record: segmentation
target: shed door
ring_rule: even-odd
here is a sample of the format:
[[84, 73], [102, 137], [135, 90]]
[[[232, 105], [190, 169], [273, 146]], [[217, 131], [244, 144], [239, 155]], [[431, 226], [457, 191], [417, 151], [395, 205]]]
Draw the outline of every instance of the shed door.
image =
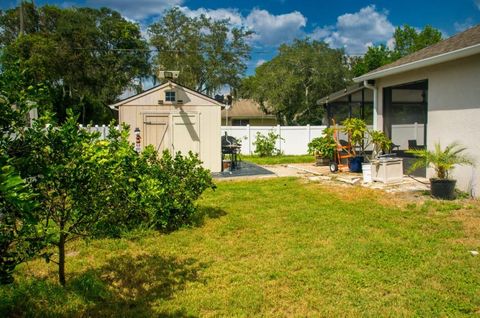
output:
[[144, 145], [153, 145], [160, 153], [169, 148], [170, 143], [169, 128], [169, 118], [168, 114], [148, 114], [144, 116]]
[[200, 153], [200, 142], [199, 125], [198, 114], [193, 114], [183, 113], [173, 115], [172, 120], [173, 125], [172, 142], [173, 150], [175, 153], [179, 151], [184, 155], [191, 151], [195, 153]]

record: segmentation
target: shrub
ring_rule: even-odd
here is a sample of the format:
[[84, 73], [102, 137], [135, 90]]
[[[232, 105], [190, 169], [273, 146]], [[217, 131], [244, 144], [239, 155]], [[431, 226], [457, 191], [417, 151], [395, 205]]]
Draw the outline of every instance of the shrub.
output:
[[386, 135], [383, 131], [373, 130], [368, 130], [369, 140], [370, 138], [369, 143], [373, 144], [373, 148], [372, 157], [375, 157], [381, 153], [381, 152], [386, 153], [390, 152], [390, 151], [392, 147], [393, 143]]
[[38, 252], [42, 246], [42, 240], [37, 234], [37, 228], [38, 220], [35, 216], [34, 211], [36, 207], [32, 190], [18, 174], [4, 155], [0, 159], [1, 170], [0, 171], [0, 285], [13, 282], [13, 278], [12, 273], [16, 266]]
[[95, 229], [95, 225], [108, 214], [113, 212], [109, 207], [109, 202], [116, 199], [111, 192], [111, 176], [114, 172], [115, 166], [111, 164], [105, 159], [103, 150], [109, 142], [99, 141], [97, 133], [91, 133], [84, 129], [79, 128], [76, 117], [70, 111], [65, 123], [57, 126], [52, 124], [45, 126], [48, 118], [38, 121], [21, 136], [12, 147], [17, 153], [16, 163], [24, 177], [28, 178], [33, 189], [37, 195], [38, 209], [37, 215], [41, 221], [44, 229], [44, 238], [48, 243], [57, 247], [58, 251], [58, 271], [60, 284], [65, 285], [65, 245], [67, 241], [77, 236], [91, 236]]
[[365, 141], [364, 139], [367, 132], [367, 126], [364, 120], [357, 118], [349, 118], [342, 122], [343, 128], [342, 130], [347, 134], [352, 146], [352, 153], [355, 157], [357, 154], [355, 148], [359, 148], [361, 152], [360, 155], [364, 154]]
[[266, 136], [257, 131], [256, 139], [253, 143], [255, 147], [254, 153], [261, 157], [266, 157], [276, 155], [281, 155], [281, 151], [277, 148], [276, 149], [276, 144], [278, 140], [284, 140], [278, 135], [273, 132], [269, 132]]
[[[58, 126], [50, 125], [44, 126], [45, 122], [40, 120], [31, 128], [26, 130], [10, 148], [16, 155], [16, 165], [30, 181], [30, 185], [37, 195], [38, 207], [36, 214], [43, 226], [43, 238], [58, 249], [58, 272], [60, 284], [65, 285], [65, 244], [76, 236], [89, 237], [97, 235], [118, 235], [122, 232], [136, 228], [149, 227], [168, 231], [176, 229], [189, 222], [191, 216], [196, 210], [195, 201], [205, 189], [214, 187], [209, 171], [201, 167], [201, 161], [191, 153], [184, 157], [179, 153], [174, 156], [165, 151], [161, 157], [153, 147], [147, 147], [143, 153], [138, 154], [128, 140], [128, 129], [116, 130], [112, 125], [107, 140], [98, 140], [98, 133], [91, 133], [77, 125], [77, 118], [69, 111], [69, 116], [64, 124]], [[51, 255], [45, 255], [46, 259], [50, 259]]]
[[145, 160], [149, 171], [141, 176], [141, 181], [139, 185], [139, 193], [142, 205], [149, 216], [149, 225], [158, 229], [166, 231], [171, 231], [191, 222], [191, 217], [196, 210], [195, 202], [204, 191], [209, 188], [214, 188], [214, 186], [210, 172], [202, 167], [197, 155], [190, 152], [185, 157], [180, 153], [176, 153], [173, 157], [168, 151], [164, 151], [160, 158], [152, 146], [148, 146], [142, 154], [142, 158]]
[[325, 158], [333, 159], [334, 154], [337, 147], [337, 144], [333, 136], [334, 132], [333, 128], [327, 128], [323, 130], [323, 136], [312, 139], [308, 146], [308, 153], [317, 155], [321, 156]]

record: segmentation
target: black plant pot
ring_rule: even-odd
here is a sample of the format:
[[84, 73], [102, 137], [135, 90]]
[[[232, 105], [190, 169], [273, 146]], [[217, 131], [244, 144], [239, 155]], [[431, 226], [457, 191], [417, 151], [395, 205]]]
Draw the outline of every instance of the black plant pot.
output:
[[364, 161], [364, 157], [362, 156], [358, 156], [351, 158], [349, 161], [349, 170], [352, 172], [361, 173], [362, 171], [362, 164]]
[[431, 178], [430, 180], [431, 188], [431, 193], [433, 197], [440, 199], [447, 200], [451, 200], [455, 199], [455, 190], [456, 180]]

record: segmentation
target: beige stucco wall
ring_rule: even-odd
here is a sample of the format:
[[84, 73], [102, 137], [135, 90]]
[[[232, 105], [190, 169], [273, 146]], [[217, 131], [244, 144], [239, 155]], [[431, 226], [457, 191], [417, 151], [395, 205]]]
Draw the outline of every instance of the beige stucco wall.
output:
[[[199, 150], [199, 157], [203, 162], [203, 166], [209, 169], [213, 172], [219, 172], [221, 169], [221, 134], [220, 125], [221, 107], [201, 95], [193, 94], [179, 86], [171, 88], [167, 87], [150, 93], [119, 106], [119, 121], [130, 125], [130, 141], [135, 142], [134, 129], [138, 127], [141, 131], [142, 142], [145, 138], [144, 114], [174, 114], [178, 115], [188, 113], [197, 116], [199, 123], [199, 137], [200, 141]], [[164, 100], [165, 92], [169, 90], [176, 90], [177, 99], [182, 99], [184, 104], [180, 105], [174, 103], [164, 102], [164, 105], [159, 105], [157, 100]], [[142, 143], [142, 147], [146, 145]]]
[[[378, 91], [377, 110], [378, 116], [378, 127], [383, 128], [382, 112], [383, 108], [383, 88], [421, 80], [428, 79], [428, 113], [427, 136], [427, 148], [432, 149], [435, 143], [440, 142], [443, 147], [454, 141], [458, 141], [468, 148], [468, 153], [477, 161], [477, 167], [457, 167], [454, 171], [453, 177], [458, 180], [457, 186], [462, 190], [472, 193], [476, 196], [480, 197], [480, 75], [480, 54], [471, 57], [420, 69], [376, 80]], [[433, 169], [427, 171], [429, 177], [433, 175]]]

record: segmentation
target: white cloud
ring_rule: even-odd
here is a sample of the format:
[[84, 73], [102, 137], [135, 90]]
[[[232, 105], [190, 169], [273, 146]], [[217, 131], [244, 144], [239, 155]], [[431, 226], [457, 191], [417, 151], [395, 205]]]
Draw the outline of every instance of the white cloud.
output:
[[103, 6], [107, 7], [112, 8], [119, 11], [123, 15], [131, 19], [138, 20], [142, 20], [149, 17], [153, 16], [157, 16], [161, 15], [164, 10], [176, 6], [183, 4], [184, 0], [87, 0], [87, 4], [93, 6], [98, 7]]
[[333, 47], [340, 47], [345, 48], [346, 52], [350, 54], [361, 54], [365, 52], [369, 46], [373, 45], [380, 42], [386, 42], [392, 46], [392, 38], [395, 28], [393, 24], [388, 19], [388, 11], [378, 12], [374, 4], [363, 8], [359, 11], [355, 13], [347, 13], [338, 17], [335, 25], [321, 28], [316, 28], [310, 35], [313, 39], [322, 40], [328, 43]]
[[265, 10], [254, 8], [248, 15], [244, 16], [236, 9], [227, 8], [215, 9], [211, 9], [201, 8], [192, 10], [187, 7], [181, 7], [182, 11], [190, 17], [200, 16], [202, 14], [215, 20], [229, 19], [232, 24], [236, 26], [243, 26], [256, 33], [252, 36], [252, 41], [266, 45], [276, 46], [282, 43], [290, 41], [304, 34], [303, 29], [306, 25], [307, 19], [300, 12], [296, 11], [284, 14], [274, 15]]
[[211, 18], [214, 20], [223, 20], [227, 19], [234, 25], [239, 26], [243, 24], [243, 18], [237, 9], [224, 8], [216, 9], [212, 9], [200, 8], [192, 10], [187, 7], [183, 7], [179, 8], [189, 17], [197, 17], [203, 14], [207, 17]]
[[276, 45], [293, 40], [293, 39], [302, 35], [303, 33], [303, 29], [306, 25], [307, 19], [300, 12], [296, 11], [290, 13], [278, 15], [271, 15], [267, 10], [253, 9], [247, 17], [246, 16], [245, 22], [248, 28], [255, 31], [254, 40], [265, 45]]

